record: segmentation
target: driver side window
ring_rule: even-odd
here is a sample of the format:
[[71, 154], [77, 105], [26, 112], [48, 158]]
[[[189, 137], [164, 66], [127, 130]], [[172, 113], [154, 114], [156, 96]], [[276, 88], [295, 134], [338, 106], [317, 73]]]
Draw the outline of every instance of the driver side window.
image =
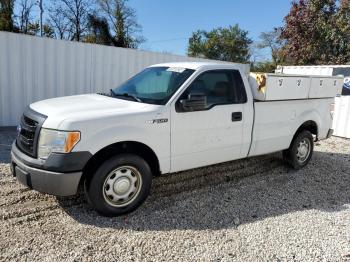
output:
[[181, 96], [178, 102], [179, 103], [178, 108], [181, 107], [181, 100], [192, 99], [189, 97], [196, 97], [200, 96], [205, 98], [205, 104], [204, 108], [199, 109], [187, 110], [178, 110], [181, 111], [197, 111], [208, 110], [217, 105], [222, 105], [244, 103], [247, 101], [244, 84], [239, 71], [235, 70], [211, 70], [203, 73], [194, 80]]

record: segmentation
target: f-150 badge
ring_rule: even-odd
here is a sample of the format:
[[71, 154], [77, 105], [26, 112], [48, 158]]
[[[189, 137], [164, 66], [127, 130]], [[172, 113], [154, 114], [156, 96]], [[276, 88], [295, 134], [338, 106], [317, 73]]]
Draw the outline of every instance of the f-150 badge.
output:
[[146, 121], [146, 123], [154, 124], [158, 124], [167, 123], [168, 121], [169, 120], [165, 118], [163, 119], [155, 119]]

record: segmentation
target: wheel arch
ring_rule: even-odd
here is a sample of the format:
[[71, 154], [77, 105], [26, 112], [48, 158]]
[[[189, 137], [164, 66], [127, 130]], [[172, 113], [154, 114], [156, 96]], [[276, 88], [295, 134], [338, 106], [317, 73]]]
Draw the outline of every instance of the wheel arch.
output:
[[296, 131], [291, 142], [292, 144], [293, 140], [303, 131], [306, 130], [310, 132], [311, 133], [316, 136], [316, 141], [317, 141], [319, 133], [318, 134], [319, 130], [317, 123], [315, 121], [311, 120], [308, 120], [303, 123], [303, 125], [302, 123]]
[[83, 170], [83, 174], [81, 180], [82, 181], [87, 178], [94, 174], [94, 173], [100, 165], [108, 159], [116, 155], [124, 153], [134, 154], [139, 156], [145, 160], [149, 165], [151, 169], [153, 175], [157, 176], [161, 173], [159, 160], [156, 154], [150, 147], [143, 143], [135, 141], [121, 141], [123, 142], [118, 142], [107, 146], [101, 149], [92, 156], [84, 167]]

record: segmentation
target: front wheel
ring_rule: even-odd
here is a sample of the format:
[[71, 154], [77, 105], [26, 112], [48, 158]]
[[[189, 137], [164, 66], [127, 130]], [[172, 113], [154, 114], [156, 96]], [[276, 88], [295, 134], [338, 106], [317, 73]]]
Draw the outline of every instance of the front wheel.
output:
[[305, 131], [300, 132], [293, 140], [288, 150], [283, 151], [283, 157], [286, 162], [295, 169], [299, 169], [307, 165], [312, 157], [314, 145], [314, 140], [312, 135], [309, 131], [305, 130]]
[[139, 156], [130, 154], [122, 154], [111, 158], [102, 164], [91, 178], [86, 180], [85, 193], [89, 202], [96, 211], [102, 215], [107, 216], [116, 216], [131, 212], [141, 205], [146, 199], [149, 194], [151, 186], [152, 178], [151, 170], [147, 162]]

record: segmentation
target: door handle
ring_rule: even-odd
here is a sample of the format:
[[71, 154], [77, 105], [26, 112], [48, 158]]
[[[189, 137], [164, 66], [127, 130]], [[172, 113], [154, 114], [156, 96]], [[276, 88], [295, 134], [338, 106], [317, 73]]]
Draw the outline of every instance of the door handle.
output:
[[233, 122], [237, 121], [241, 121], [242, 119], [242, 112], [233, 112], [232, 115], [232, 120]]

